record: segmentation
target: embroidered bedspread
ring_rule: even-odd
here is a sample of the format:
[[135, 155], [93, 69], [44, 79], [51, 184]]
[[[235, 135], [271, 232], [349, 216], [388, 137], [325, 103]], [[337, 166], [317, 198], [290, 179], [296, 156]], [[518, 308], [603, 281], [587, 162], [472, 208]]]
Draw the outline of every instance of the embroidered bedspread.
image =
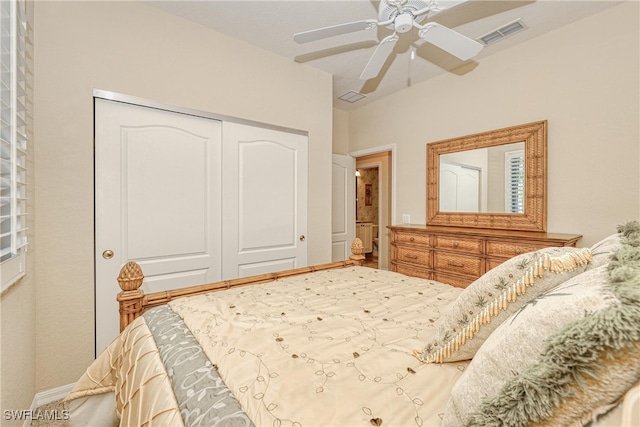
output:
[[122, 426], [156, 425], [161, 426], [252, 426], [251, 422], [218, 374], [215, 367], [206, 356], [201, 347], [180, 317], [165, 305], [148, 311], [141, 317], [137, 319], [105, 350], [83, 375], [67, 398], [68, 402], [77, 398], [115, 391], [115, 410]]
[[438, 426], [450, 391], [468, 362], [422, 365], [412, 354], [413, 350], [421, 348], [433, 332], [433, 324], [446, 310], [462, 290], [441, 283], [363, 267], [351, 267], [280, 279], [274, 282], [179, 299], [147, 313], [136, 321], [98, 358], [77, 384], [70, 398], [112, 391], [116, 392], [116, 409], [122, 425], [213, 425], [223, 419], [225, 425], [290, 426], [350, 426], [380, 424], [390, 426]]

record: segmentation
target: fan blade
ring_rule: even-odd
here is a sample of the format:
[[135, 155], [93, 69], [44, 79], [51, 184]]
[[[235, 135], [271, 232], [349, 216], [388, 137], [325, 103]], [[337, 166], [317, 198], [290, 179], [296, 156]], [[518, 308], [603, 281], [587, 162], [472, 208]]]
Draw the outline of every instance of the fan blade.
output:
[[426, 41], [448, 52], [462, 60], [467, 60], [478, 54], [483, 48], [482, 44], [456, 31], [435, 22], [428, 22], [419, 32], [419, 36]]
[[322, 39], [339, 35], [365, 30], [376, 27], [378, 23], [376, 20], [370, 19], [369, 20], [365, 20], [341, 24], [323, 28], [308, 31], [294, 34], [294, 41], [301, 43], [305, 43]]
[[399, 37], [395, 33], [384, 38], [377, 47], [360, 76], [360, 80], [367, 80], [376, 77], [380, 72], [389, 55], [391, 54]]

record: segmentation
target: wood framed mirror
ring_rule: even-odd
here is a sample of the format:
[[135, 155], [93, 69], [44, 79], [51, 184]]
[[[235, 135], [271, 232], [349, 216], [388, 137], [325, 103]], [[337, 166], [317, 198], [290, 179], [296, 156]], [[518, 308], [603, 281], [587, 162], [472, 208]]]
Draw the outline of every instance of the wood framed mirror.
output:
[[427, 143], [427, 224], [429, 225], [546, 232], [547, 202], [547, 120], [435, 142]]

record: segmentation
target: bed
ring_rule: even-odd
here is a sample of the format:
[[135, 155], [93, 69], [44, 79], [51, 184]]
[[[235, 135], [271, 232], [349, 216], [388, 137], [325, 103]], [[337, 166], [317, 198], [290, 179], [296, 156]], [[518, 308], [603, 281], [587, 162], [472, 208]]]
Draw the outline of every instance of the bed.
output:
[[[66, 400], [73, 425], [246, 426], [331, 426], [582, 425], [592, 422], [637, 422], [633, 415], [638, 403], [640, 323], [638, 289], [640, 265], [625, 261], [619, 276], [611, 273], [616, 254], [640, 241], [640, 227], [635, 222], [591, 248], [549, 248], [518, 256], [491, 270], [466, 289], [360, 265], [358, 253], [347, 261], [148, 295], [139, 290], [144, 275], [133, 261], [124, 266], [119, 278], [122, 332], [85, 372]], [[608, 319], [615, 319], [615, 325], [607, 330]]]

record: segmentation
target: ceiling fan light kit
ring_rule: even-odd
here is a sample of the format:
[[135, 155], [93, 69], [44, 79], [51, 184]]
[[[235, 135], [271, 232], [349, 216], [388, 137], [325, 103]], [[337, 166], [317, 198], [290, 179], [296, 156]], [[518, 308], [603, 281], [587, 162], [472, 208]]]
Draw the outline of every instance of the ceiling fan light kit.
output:
[[419, 37], [428, 42], [464, 61], [476, 56], [484, 48], [482, 44], [456, 31], [435, 22], [428, 22], [422, 26], [421, 22], [428, 18], [429, 14], [443, 10], [438, 5], [437, 0], [382, 0], [379, 5], [378, 20], [369, 19], [302, 32], [294, 35], [294, 40], [299, 43], [306, 43], [326, 38], [374, 28], [381, 26], [391, 28], [395, 33], [382, 39], [376, 48], [360, 76], [361, 80], [367, 80], [378, 76], [387, 59], [391, 54], [399, 38], [398, 34], [408, 33], [414, 27], [418, 29]]
[[401, 33], [405, 33], [412, 29], [414, 21], [413, 16], [408, 13], [404, 13], [397, 16], [394, 21], [394, 27], [396, 32]]

